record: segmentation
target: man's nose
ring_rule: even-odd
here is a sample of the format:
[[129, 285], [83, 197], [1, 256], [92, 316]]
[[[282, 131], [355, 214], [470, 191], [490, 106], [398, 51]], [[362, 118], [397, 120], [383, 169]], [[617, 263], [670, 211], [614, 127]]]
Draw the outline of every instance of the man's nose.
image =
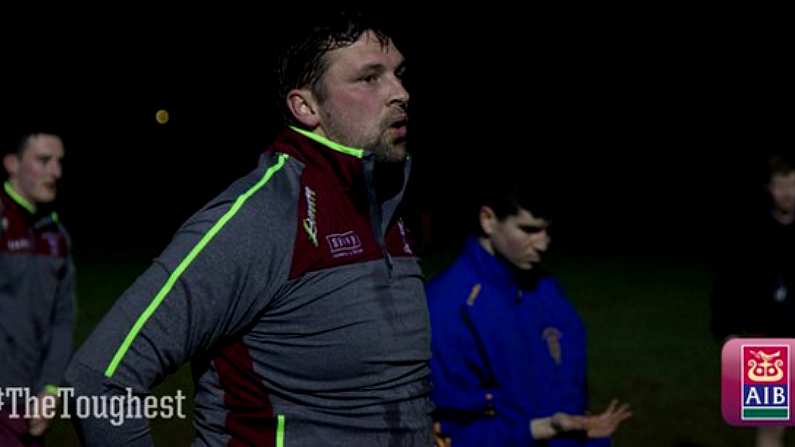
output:
[[49, 167], [49, 171], [52, 176], [56, 179], [60, 179], [62, 175], [62, 168], [61, 163], [57, 162], [53, 162]]
[[543, 252], [547, 250], [550, 243], [551, 239], [549, 235], [546, 230], [539, 234], [537, 239], [535, 245], [536, 250]]
[[403, 107], [407, 106], [410, 98], [410, 95], [404, 85], [401, 79], [397, 77], [393, 77], [392, 84], [392, 88], [389, 101], [390, 105], [395, 104], [399, 104], [403, 106]]

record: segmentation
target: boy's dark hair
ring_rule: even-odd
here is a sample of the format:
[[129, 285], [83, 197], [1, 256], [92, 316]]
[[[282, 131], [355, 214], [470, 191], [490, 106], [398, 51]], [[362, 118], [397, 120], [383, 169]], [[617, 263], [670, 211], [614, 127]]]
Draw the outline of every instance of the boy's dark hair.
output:
[[768, 158], [768, 180], [772, 179], [773, 176], [780, 175], [786, 175], [795, 172], [795, 163], [791, 157], [780, 155], [773, 155]]
[[488, 206], [495, 214], [498, 220], [502, 220], [519, 213], [522, 209], [531, 213], [534, 217], [543, 218], [549, 220], [552, 210], [547, 198], [550, 192], [545, 190], [538, 182], [528, 181], [516, 181], [493, 179], [476, 193], [474, 204], [475, 228], [478, 234], [483, 236], [479, 218], [479, 212], [482, 206]]

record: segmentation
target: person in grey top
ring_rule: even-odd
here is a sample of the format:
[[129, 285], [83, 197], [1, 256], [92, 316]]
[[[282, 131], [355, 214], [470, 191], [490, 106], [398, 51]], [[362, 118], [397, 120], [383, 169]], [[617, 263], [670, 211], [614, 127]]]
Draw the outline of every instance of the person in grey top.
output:
[[[187, 360], [192, 362], [196, 384], [193, 446], [247, 445], [266, 446], [433, 446], [428, 360], [430, 355], [429, 322], [421, 275], [400, 210], [411, 161], [406, 151], [409, 95], [403, 85], [404, 57], [383, 29], [363, 15], [343, 13], [329, 16], [286, 48], [279, 70], [279, 89], [287, 125], [262, 157], [258, 168], [234, 183], [184, 224], [167, 248], [114, 305], [76, 355], [66, 375], [78, 396], [144, 395]], [[81, 439], [88, 446], [152, 445], [147, 419], [133, 418], [116, 425], [101, 416], [77, 420]]]
[[[36, 131], [24, 134], [15, 145], [8, 146], [2, 162], [9, 177], [0, 190], [0, 393], [6, 393], [0, 407], [0, 446], [36, 446], [52, 421], [44, 412], [25, 412], [22, 403], [29, 397], [40, 402], [50, 395], [57, 396], [57, 387], [62, 384], [64, 370], [72, 353], [74, 310], [74, 284], [75, 270], [71, 259], [68, 234], [51, 208], [57, 194], [57, 185], [62, 173], [61, 160], [64, 155], [64, 146], [59, 136]], [[21, 405], [11, 407], [11, 399]]]

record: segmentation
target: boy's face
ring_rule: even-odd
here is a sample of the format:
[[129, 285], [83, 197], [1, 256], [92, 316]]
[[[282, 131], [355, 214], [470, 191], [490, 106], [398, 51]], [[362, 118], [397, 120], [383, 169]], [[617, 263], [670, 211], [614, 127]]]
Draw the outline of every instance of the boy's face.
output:
[[781, 173], [773, 175], [768, 185], [768, 189], [776, 209], [780, 212], [788, 214], [795, 213], [795, 170], [785, 174]]
[[547, 232], [548, 222], [541, 218], [536, 217], [526, 210], [520, 209], [519, 213], [507, 217], [503, 220], [496, 220], [488, 236], [495, 251], [520, 270], [528, 270], [540, 262], [543, 254], [547, 249], [550, 242], [549, 236]]
[[58, 136], [46, 134], [41, 134], [31, 137], [21, 155], [13, 154], [6, 156], [5, 166], [9, 174], [9, 178], [17, 193], [27, 200], [35, 204], [43, 204], [51, 202], [56, 199], [57, 183], [61, 176], [61, 161], [64, 155], [63, 144]]

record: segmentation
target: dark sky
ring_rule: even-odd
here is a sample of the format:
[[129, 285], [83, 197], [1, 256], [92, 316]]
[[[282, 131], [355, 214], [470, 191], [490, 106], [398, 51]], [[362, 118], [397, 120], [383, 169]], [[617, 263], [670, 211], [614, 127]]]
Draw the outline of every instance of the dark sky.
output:
[[[540, 179], [558, 209], [554, 220], [560, 245], [581, 253], [681, 251], [698, 254], [715, 231], [730, 232], [737, 213], [746, 213], [761, 187], [760, 171], [766, 152], [792, 151], [792, 77], [782, 32], [776, 25], [748, 17], [729, 20], [714, 14], [691, 15], [684, 12], [628, 11], [564, 11], [553, 15], [509, 10], [427, 12], [417, 6], [396, 16], [401, 48], [408, 57], [412, 98], [411, 144], [415, 157], [413, 204], [433, 211], [436, 237], [455, 239], [461, 231], [462, 205], [477, 185], [495, 176], [515, 175]], [[236, 178], [249, 171], [278, 128], [269, 92], [272, 43], [291, 26], [280, 14], [252, 16], [245, 10], [220, 14], [207, 10], [200, 17], [147, 15], [139, 21], [86, 26], [70, 23], [15, 38], [13, 53], [7, 53], [2, 84], [3, 140], [28, 122], [42, 120], [55, 124], [64, 136], [68, 154], [61, 201], [62, 213], [77, 243], [85, 252], [120, 253], [137, 248], [154, 255], [184, 220]], [[157, 125], [154, 115], [162, 107], [173, 117], [166, 126]]]

